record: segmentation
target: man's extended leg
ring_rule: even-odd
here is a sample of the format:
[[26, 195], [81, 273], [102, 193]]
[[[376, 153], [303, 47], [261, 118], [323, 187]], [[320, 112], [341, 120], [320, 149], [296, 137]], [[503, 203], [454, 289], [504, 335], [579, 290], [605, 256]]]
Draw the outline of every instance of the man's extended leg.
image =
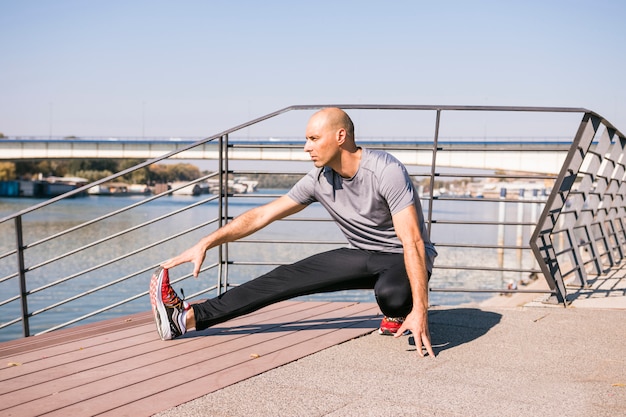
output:
[[[315, 255], [293, 264], [279, 267], [268, 273], [232, 289], [220, 296], [192, 306], [188, 309], [179, 308], [170, 315], [179, 317], [186, 325], [173, 323], [184, 333], [188, 329], [194, 328], [201, 330], [238, 316], [252, 312], [268, 305], [302, 295], [325, 292], [355, 289], [374, 289], [377, 301], [384, 315], [407, 315], [412, 306], [410, 287], [404, 266], [403, 255], [367, 251], [343, 248]], [[175, 294], [168, 281], [164, 287], [163, 294]], [[168, 315], [162, 315], [166, 321], [171, 308], [164, 298]], [[172, 338], [182, 333], [173, 332]], [[167, 324], [163, 322], [161, 326], [166, 328]]]
[[321, 292], [336, 291], [345, 289], [364, 288], [373, 288], [376, 276], [368, 271], [367, 264], [369, 257], [369, 252], [352, 249], [343, 248], [315, 255], [290, 265], [281, 266], [266, 274], [231, 289], [220, 296], [192, 306], [196, 329], [201, 330], [241, 315], [250, 313], [271, 304], [299, 296]]

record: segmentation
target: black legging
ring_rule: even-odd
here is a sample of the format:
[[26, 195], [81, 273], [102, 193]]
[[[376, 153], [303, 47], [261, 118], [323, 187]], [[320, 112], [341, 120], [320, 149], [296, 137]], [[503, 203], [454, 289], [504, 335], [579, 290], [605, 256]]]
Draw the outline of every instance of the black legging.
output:
[[390, 317], [405, 317], [412, 309], [412, 301], [410, 285], [406, 272], [403, 254], [378, 252], [343, 248], [314, 255], [293, 264], [281, 266], [259, 277], [234, 288], [217, 297], [192, 306], [195, 317], [197, 330], [201, 330], [241, 315], [247, 314], [274, 303], [299, 296], [316, 293], [355, 289], [374, 289], [377, 302], [383, 314]]

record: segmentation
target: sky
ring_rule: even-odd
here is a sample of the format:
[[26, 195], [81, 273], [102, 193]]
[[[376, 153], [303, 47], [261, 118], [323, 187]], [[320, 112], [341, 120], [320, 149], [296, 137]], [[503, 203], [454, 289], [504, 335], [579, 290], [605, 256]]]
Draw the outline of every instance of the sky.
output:
[[[518, 1], [348, 1], [265, 1], [57, 0], [0, 0], [0, 133], [13, 136], [205, 137], [291, 105], [374, 104], [474, 105], [581, 107], [598, 112], [622, 132], [626, 132], [626, 2], [621, 0], [571, 1], [530, 0]], [[404, 135], [416, 121], [408, 116], [376, 124], [367, 114], [356, 112], [357, 133], [368, 135]], [[265, 127], [247, 129], [247, 135], [303, 135], [307, 115], [287, 117]], [[535, 122], [500, 122], [511, 135], [536, 134], [524, 129]], [[478, 131], [493, 129], [482, 120]], [[462, 132], [449, 128], [450, 135]]]

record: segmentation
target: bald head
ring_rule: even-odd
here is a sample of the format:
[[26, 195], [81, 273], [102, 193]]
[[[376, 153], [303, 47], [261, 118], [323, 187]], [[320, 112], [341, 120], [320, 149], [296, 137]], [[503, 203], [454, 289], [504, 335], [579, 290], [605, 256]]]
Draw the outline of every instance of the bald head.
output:
[[312, 115], [306, 129], [306, 139], [304, 151], [310, 154], [311, 159], [316, 167], [326, 166], [331, 168], [342, 176], [351, 177], [358, 168], [360, 157], [360, 149], [356, 146], [354, 138], [354, 127], [350, 118], [343, 110], [336, 108], [325, 108]]
[[334, 130], [344, 129], [346, 133], [346, 140], [349, 142], [354, 143], [354, 124], [348, 114], [341, 109], [337, 108], [324, 108], [315, 113], [309, 120], [319, 122]]

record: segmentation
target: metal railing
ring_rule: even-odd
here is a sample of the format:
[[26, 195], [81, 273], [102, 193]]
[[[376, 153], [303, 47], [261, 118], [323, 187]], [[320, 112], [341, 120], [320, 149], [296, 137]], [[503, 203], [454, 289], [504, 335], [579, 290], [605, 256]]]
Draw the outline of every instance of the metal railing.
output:
[[[576, 274], [575, 285], [585, 285], [587, 264], [597, 273], [623, 259], [626, 233], [623, 224], [624, 136], [596, 113], [580, 108], [543, 108], [476, 106], [343, 105], [344, 110], [373, 112], [377, 115], [390, 112], [428, 112], [434, 115], [434, 124], [415, 124], [416, 131], [405, 134], [423, 137], [424, 129], [433, 137], [429, 147], [420, 140], [420, 149], [430, 151], [430, 166], [406, 164], [421, 194], [430, 234], [439, 252], [431, 285], [432, 294], [480, 294], [524, 292], [546, 294], [554, 301], [566, 304], [566, 280]], [[0, 220], [3, 245], [0, 249], [0, 288], [7, 298], [0, 300], [0, 333], [21, 324], [23, 336], [42, 333], [81, 322], [146, 310], [148, 276], [161, 261], [176, 254], [244, 210], [280, 195], [280, 191], [273, 193], [242, 193], [229, 189], [228, 181], [237, 176], [274, 176], [288, 173], [296, 179], [310, 169], [309, 164], [294, 170], [276, 169], [276, 164], [253, 169], [237, 167], [232, 156], [245, 149], [302, 148], [294, 143], [257, 143], [230, 139], [247, 129], [294, 112], [310, 112], [326, 106], [291, 106], [245, 123], [51, 199], [18, 210]], [[476, 114], [572, 114], [583, 117], [560, 174], [441, 169], [436, 162], [439, 152], [459, 152], [469, 158], [477, 148], [458, 143], [440, 141], [443, 113], [463, 113], [472, 121]], [[218, 247], [208, 252], [201, 280], [189, 280], [191, 273], [172, 278], [172, 285], [184, 284], [193, 289], [188, 298], [220, 293], [277, 265], [288, 263], [318, 250], [343, 245], [344, 240], [323, 210], [313, 208], [272, 225], [248, 239]], [[132, 203], [117, 207], [115, 197], [104, 197], [80, 211], [89, 189], [172, 159], [176, 154], [212, 143], [219, 152], [214, 167], [193, 181], [147, 196], [137, 197]], [[220, 192], [192, 197], [175, 196], [192, 185], [205, 184], [207, 180], [218, 180]], [[400, 153], [413, 145], [379, 142], [364, 145]], [[549, 284], [549, 290], [520, 288], [541, 274]], [[520, 149], [519, 158], [536, 158], [538, 154]], [[590, 250], [585, 260], [580, 249]], [[509, 127], [508, 136], [519, 138]], [[553, 149], [563, 151], [562, 142]], [[306, 237], [294, 230], [306, 230]], [[603, 126], [606, 133], [596, 134]]]
[[567, 286], [588, 287], [588, 274], [602, 275], [610, 268], [620, 264], [625, 254], [626, 231], [624, 227], [625, 215], [626, 171], [626, 138], [614, 126], [597, 114], [588, 111], [584, 115], [560, 173], [530, 242], [546, 280], [554, 291], [554, 301], [567, 304]]

